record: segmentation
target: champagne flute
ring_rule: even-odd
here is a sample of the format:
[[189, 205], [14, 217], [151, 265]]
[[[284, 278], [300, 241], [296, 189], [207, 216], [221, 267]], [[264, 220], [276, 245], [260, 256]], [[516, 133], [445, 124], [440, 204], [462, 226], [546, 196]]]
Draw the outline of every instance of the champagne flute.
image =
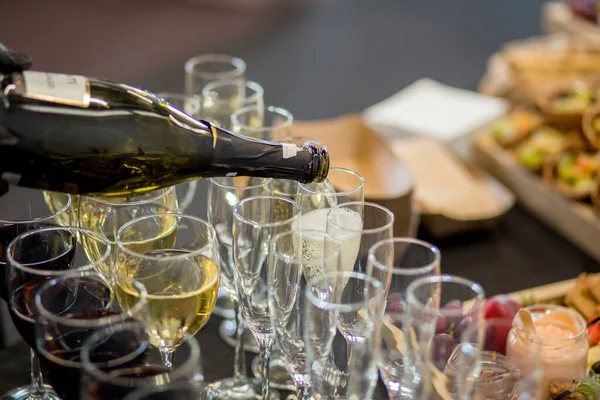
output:
[[242, 312], [250, 329], [258, 342], [262, 361], [262, 399], [270, 399], [270, 361], [274, 335], [273, 326], [271, 322], [268, 307], [267, 259], [269, 252], [269, 244], [272, 237], [279, 233], [291, 230], [294, 222], [298, 220], [300, 214], [298, 205], [291, 200], [282, 197], [268, 196], [253, 196], [238, 202], [233, 211], [234, 218], [233, 225], [233, 252], [237, 283], [236, 286], [242, 307]]
[[[304, 326], [304, 341], [308, 365], [307, 369], [310, 376], [310, 393], [314, 398], [342, 399], [371, 399], [377, 380], [377, 363], [380, 338], [380, 331], [384, 297], [384, 287], [380, 281], [359, 272], [333, 271], [323, 275], [321, 279], [312, 279], [307, 286], [305, 293], [306, 322]], [[339, 342], [334, 340], [338, 330], [346, 336], [351, 336], [352, 340]], [[347, 346], [345, 352], [340, 344]]]
[[310, 398], [305, 347], [302, 330], [306, 323], [304, 291], [306, 287], [308, 271], [315, 268], [327, 271], [338, 271], [340, 267], [340, 260], [341, 242], [321, 231], [300, 230], [280, 233], [272, 239], [268, 270], [268, 300], [270, 316], [274, 329], [276, 340], [281, 350], [282, 360], [293, 380], [296, 388], [298, 399], [306, 400]]
[[245, 62], [239, 58], [224, 54], [209, 54], [197, 55], [187, 60], [184, 66], [185, 74], [185, 94], [189, 96], [200, 95], [204, 87], [211, 82], [230, 79], [244, 79], [247, 67]]
[[202, 90], [203, 107], [202, 114], [204, 119], [215, 123], [225, 129], [232, 130], [231, 116], [235, 111], [245, 106], [254, 105], [261, 109], [264, 107], [264, 90], [262, 86], [255, 82], [242, 79], [227, 80], [215, 81], [207, 84]]
[[405, 349], [409, 361], [404, 365], [411, 365], [410, 371], [405, 371], [404, 376], [407, 381], [406, 387], [413, 387], [412, 393], [417, 398], [429, 398], [435, 395], [434, 391], [440, 394], [448, 391], [448, 380], [443, 372], [454, 349], [460, 342], [460, 335], [471, 326], [482, 326], [485, 295], [483, 288], [478, 284], [465, 278], [449, 275], [437, 275], [418, 278], [407, 287], [407, 306], [405, 327]]
[[386, 386], [390, 399], [399, 399], [406, 395], [410, 395], [409, 389], [402, 386], [404, 367], [404, 354], [402, 350], [404, 343], [396, 338], [404, 335], [404, 319], [406, 307], [406, 291], [410, 283], [420, 277], [440, 274], [440, 252], [438, 248], [426, 242], [409, 238], [392, 238], [382, 240], [374, 244], [368, 251], [367, 274], [382, 282], [385, 288], [386, 304], [382, 329], [381, 354], [379, 365], [380, 374]]
[[146, 292], [144, 286], [130, 279], [128, 284], [138, 295], [136, 301], [126, 312], [118, 305], [110, 285], [101, 274], [91, 271], [82, 272], [74, 271], [46, 282], [35, 295], [36, 320], [35, 337], [37, 350], [40, 357], [40, 363], [44, 376], [62, 400], [79, 400], [81, 359], [80, 354], [82, 345], [89, 336], [108, 326], [143, 317], [147, 309]]
[[[123, 225], [117, 233], [117, 252], [115, 272], [116, 294], [122, 307], [127, 310], [137, 303], [139, 293], [131, 289], [127, 280], [123, 281], [122, 277], [128, 277], [144, 285], [148, 293], [148, 310], [143, 321], [149, 332], [151, 343], [159, 349], [163, 357], [165, 367], [172, 368], [173, 353], [187, 335], [194, 335], [206, 324], [215, 305], [220, 279], [215, 231], [209, 223], [194, 216], [179, 214], [156, 214], [137, 218]], [[164, 237], [162, 226], [173, 227], [171, 234]]]
[[163, 367], [160, 355], [156, 356], [153, 347], [148, 346], [149, 338], [144, 326], [139, 321], [134, 321], [107, 327], [91, 335], [84, 343], [81, 350], [81, 362], [82, 366], [80, 392], [81, 400], [104, 399], [120, 399], [139, 388], [147, 388], [156, 389], [168, 383], [184, 384], [190, 382], [199, 385], [203, 382], [200, 347], [196, 339], [192, 336], [188, 336], [182, 343], [180, 349], [181, 357], [177, 357], [171, 370]]
[[[55, 203], [56, 207], [48, 212], [44, 204], [44, 199], [41, 191], [13, 187], [9, 192], [0, 197], [0, 297], [8, 302], [7, 260], [7, 248], [14, 239], [23, 233], [46, 226], [57, 226], [61, 224], [68, 224], [70, 220], [71, 204], [71, 196], [65, 194], [60, 197], [60, 202]], [[26, 386], [17, 387], [4, 394], [3, 398], [7, 400], [17, 400], [29, 398], [36, 399], [45, 397], [50, 400], [58, 398], [51, 387], [44, 384], [35, 352], [31, 350], [31, 383]], [[46, 210], [41, 212], [37, 210]]]
[[[233, 257], [232, 242], [233, 209], [238, 202], [248, 197], [271, 194], [271, 187], [272, 179], [240, 177], [209, 178], [208, 189], [208, 220], [215, 228], [220, 256], [221, 278], [222, 287], [226, 287], [236, 314], [233, 327], [235, 342], [234, 372], [233, 377], [221, 380], [210, 386], [212, 396], [229, 397], [239, 399], [254, 399], [260, 390], [255, 387], [255, 383], [247, 378], [245, 359], [243, 334], [245, 329], [236, 287], [235, 270]], [[229, 339], [228, 330], [228, 320], [224, 319], [220, 327], [221, 336], [225, 339]]]

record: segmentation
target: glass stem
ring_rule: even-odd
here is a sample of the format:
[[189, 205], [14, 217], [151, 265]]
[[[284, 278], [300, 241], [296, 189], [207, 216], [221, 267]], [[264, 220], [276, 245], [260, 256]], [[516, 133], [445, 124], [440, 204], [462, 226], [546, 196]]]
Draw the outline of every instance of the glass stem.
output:
[[262, 400], [270, 400], [270, 371], [271, 353], [273, 341], [270, 337], [269, 339], [264, 339], [258, 340], [260, 349], [261, 363], [262, 390]]
[[30, 348], [31, 371], [30, 370], [31, 378], [31, 385], [34, 390], [33, 398], [42, 398], [45, 393], [45, 390], [42, 373], [40, 367], [39, 360], [36, 352], [31, 349]]
[[161, 355], [163, 359], [164, 366], [168, 369], [172, 369], [173, 361], [173, 357], [174, 351], [173, 349], [169, 349], [161, 348], [160, 351]]
[[232, 298], [234, 309], [236, 326], [235, 337], [234, 369], [234, 379], [239, 380], [243, 380], [246, 376], [246, 362], [243, 337], [244, 331], [244, 320], [242, 315], [240, 302], [236, 298]]

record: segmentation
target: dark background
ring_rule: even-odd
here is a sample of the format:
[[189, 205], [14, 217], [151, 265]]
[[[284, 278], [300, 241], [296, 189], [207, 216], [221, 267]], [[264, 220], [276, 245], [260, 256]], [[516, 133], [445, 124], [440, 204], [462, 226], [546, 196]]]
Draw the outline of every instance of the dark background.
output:
[[[278, 7], [247, 7], [235, 9], [207, 4], [200, 0], [104, 0], [68, 1], [0, 0], [0, 42], [33, 56], [35, 69], [56, 72], [65, 72], [104, 77], [140, 86], [153, 91], [183, 91], [183, 63], [191, 56], [207, 52], [221, 52], [239, 56], [248, 63], [248, 77], [264, 85], [266, 103], [289, 108], [297, 119], [320, 119], [360, 111], [396, 92], [417, 79], [427, 77], [461, 88], [475, 89], [486, 67], [486, 59], [505, 42], [540, 34], [541, 0], [439, 0], [433, 1], [397, 0], [277, 1]], [[598, 270], [598, 264], [517, 206], [493, 230], [434, 242], [442, 250], [442, 272], [461, 275], [481, 282], [489, 296], [574, 277], [581, 272]], [[216, 317], [200, 334], [209, 379], [230, 373], [230, 351], [220, 344], [214, 329], [217, 323]], [[26, 350], [23, 345], [0, 353], [0, 392], [27, 380]], [[201, 183], [191, 214], [206, 216], [206, 185]]]

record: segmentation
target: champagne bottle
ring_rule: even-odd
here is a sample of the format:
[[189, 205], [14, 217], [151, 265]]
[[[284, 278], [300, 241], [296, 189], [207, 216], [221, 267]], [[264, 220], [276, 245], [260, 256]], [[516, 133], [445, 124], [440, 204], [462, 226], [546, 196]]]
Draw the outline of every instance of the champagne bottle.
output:
[[149, 92], [130, 86], [105, 80], [80, 76], [29, 71], [18, 71], [0, 76], [0, 179], [19, 186], [77, 194], [100, 194], [104, 196], [120, 196], [138, 194], [198, 178], [235, 175], [292, 179], [301, 182], [324, 181], [329, 167], [329, 156], [325, 150], [313, 145], [300, 146], [263, 141], [231, 133], [208, 122], [195, 119]]

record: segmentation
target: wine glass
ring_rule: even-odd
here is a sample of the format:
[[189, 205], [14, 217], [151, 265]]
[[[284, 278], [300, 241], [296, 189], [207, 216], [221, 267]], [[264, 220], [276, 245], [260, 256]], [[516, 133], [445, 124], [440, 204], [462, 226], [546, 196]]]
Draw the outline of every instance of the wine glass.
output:
[[[271, 194], [271, 187], [272, 179], [244, 177], [222, 177], [209, 179], [208, 188], [208, 220], [214, 226], [217, 238], [221, 271], [221, 286], [226, 288], [236, 313], [233, 327], [235, 342], [234, 372], [233, 377], [221, 380], [211, 385], [212, 396], [232, 397], [238, 399], [254, 399], [256, 395], [255, 384], [247, 378], [246, 371], [243, 334], [244, 321], [241, 314], [241, 310], [236, 288], [235, 271], [232, 246], [233, 209], [238, 202], [248, 197]], [[220, 327], [221, 336], [225, 339], [229, 339], [227, 332], [231, 330], [228, 326], [228, 320], [224, 319]], [[237, 329], [238, 325], [241, 329]]]
[[172, 384], [157, 386], [153, 386], [141, 388], [131, 393], [124, 398], [124, 400], [197, 400], [202, 398], [203, 388], [203, 384], [193, 383], [180, 383], [178, 384]]
[[263, 399], [270, 399], [270, 359], [274, 336], [274, 332], [268, 309], [267, 261], [270, 241], [273, 236], [279, 233], [291, 230], [293, 225], [299, 218], [300, 213], [297, 204], [291, 200], [282, 197], [268, 196], [253, 196], [238, 202], [233, 211], [233, 255], [237, 281], [236, 285], [243, 315], [250, 329], [258, 342], [261, 357], [262, 395]]
[[455, 348], [460, 343], [461, 333], [471, 326], [481, 326], [485, 294], [483, 289], [479, 284], [464, 278], [451, 275], [437, 275], [418, 278], [407, 287], [407, 306], [404, 338], [405, 342], [404, 349], [407, 357], [404, 365], [411, 365], [410, 371], [404, 370], [405, 387], [412, 388], [413, 395], [417, 398], [430, 398], [435, 391], [439, 394], [448, 391], [448, 379], [443, 372]]
[[46, 282], [35, 295], [36, 321], [35, 335], [37, 348], [44, 377], [52, 386], [62, 400], [78, 400], [79, 394], [81, 361], [80, 354], [81, 348], [86, 339], [96, 332], [108, 326], [122, 323], [129, 320], [142, 318], [147, 309], [146, 291], [142, 285], [132, 280], [128, 282], [131, 289], [137, 292], [136, 302], [125, 312], [119, 305], [109, 284], [101, 274], [90, 271], [84, 272], [74, 271]]
[[[179, 214], [154, 214], [132, 220], [121, 227], [117, 234], [117, 251], [115, 271], [116, 293], [120, 303], [125, 310], [129, 310], [138, 300], [137, 295], [122, 278], [129, 277], [144, 285], [148, 292], [148, 311], [143, 321], [149, 332], [151, 343], [160, 349], [165, 367], [171, 368], [173, 353], [187, 335], [194, 335], [206, 324], [215, 305], [220, 279], [218, 256], [215, 231], [209, 223], [194, 216]], [[173, 227], [165, 234], [163, 227]]]
[[[306, 300], [305, 307], [304, 343], [306, 347], [307, 369], [310, 376], [310, 392], [313, 397], [332, 399], [371, 399], [377, 380], [377, 362], [381, 332], [380, 331], [384, 297], [384, 287], [380, 281], [359, 272], [335, 271], [320, 275], [320, 279], [309, 280], [305, 293]], [[338, 329], [345, 338], [350, 336], [351, 340], [335, 340]]]
[[[374, 203], [355, 201], [340, 204], [332, 208], [326, 215], [326, 232], [337, 238], [342, 242], [342, 246], [345, 250], [342, 254], [342, 270], [349, 271], [366, 272], [367, 266], [368, 252], [372, 245], [382, 240], [391, 238], [393, 234], [394, 214], [386, 208]], [[311, 223], [306, 223], [309, 215], [316, 219], [317, 214], [302, 214], [302, 228], [312, 227]]]
[[[8, 275], [6, 260], [8, 246], [18, 236], [26, 232], [46, 226], [57, 226], [62, 223], [68, 224], [70, 220], [71, 206], [71, 196], [64, 194], [57, 198], [54, 209], [49, 210], [45, 205], [44, 197], [40, 191], [16, 187], [12, 187], [9, 192], [0, 197], [0, 297], [8, 302], [8, 283], [6, 279]], [[50, 386], [44, 385], [42, 377], [37, 367], [38, 363], [33, 350], [31, 356], [31, 381], [29, 385], [15, 388], [3, 394], [3, 399], [10, 400], [45, 397], [50, 400], [58, 398]], [[0, 310], [0, 314], [4, 314], [5, 310]], [[0, 306], [4, 308], [5, 304]]]
[[[289, 111], [283, 108], [274, 106], [265, 106], [258, 104], [252, 104], [235, 110], [231, 115], [231, 130], [242, 135], [264, 140], [273, 140], [281, 136], [290, 136], [293, 122], [293, 116]], [[305, 142], [300, 143], [302, 146]]]
[[406, 291], [410, 283], [420, 277], [440, 274], [440, 252], [438, 248], [424, 241], [408, 238], [393, 238], [382, 240], [374, 244], [369, 250], [366, 274], [382, 282], [385, 289], [386, 303], [382, 328], [382, 336], [379, 366], [380, 375], [386, 386], [390, 399], [398, 399], [410, 394], [402, 385], [404, 359], [403, 342], [396, 339], [404, 335], [404, 319], [406, 307]]
[[120, 399], [139, 388], [155, 388], [170, 383], [176, 383], [183, 384], [193, 382], [198, 385], [203, 381], [200, 346], [193, 336], [187, 336], [180, 346], [181, 357], [177, 357], [171, 370], [164, 367], [160, 356], [154, 347], [148, 346], [149, 337], [143, 325], [136, 321], [112, 325], [96, 332], [85, 341], [81, 350], [81, 375], [80, 396], [81, 400], [104, 399]]
[[255, 82], [242, 79], [235, 79], [231, 80], [223, 80], [210, 82], [202, 89], [203, 107], [202, 113], [203, 119], [213, 122], [225, 129], [232, 130], [231, 116], [235, 111], [245, 106], [252, 105], [256, 106], [261, 110], [264, 106], [264, 90], [262, 86]]
[[308, 271], [338, 271], [340, 267], [341, 242], [322, 231], [300, 230], [294, 230], [278, 234], [272, 239], [268, 265], [268, 302], [270, 315], [277, 343], [281, 350], [282, 360], [293, 380], [296, 388], [298, 399], [306, 400], [310, 398], [305, 348], [302, 329], [306, 323], [304, 292], [307, 282]]
[[[163, 213], [177, 213], [179, 209], [176, 195], [175, 186], [134, 197], [113, 197], [109, 198], [81, 196], [79, 207], [79, 226], [92, 230], [106, 237], [113, 245], [113, 263], [117, 252], [116, 239], [118, 230], [126, 223], [136, 218]], [[165, 237], [170, 237], [174, 229], [173, 225], [164, 225], [160, 227]], [[108, 278], [113, 271], [101, 270]], [[87, 243], [82, 240], [82, 245], [87, 248]], [[170, 224], [176, 220], [168, 220]]]
[[187, 60], [184, 66], [185, 74], [185, 92], [187, 96], [200, 95], [204, 87], [211, 82], [230, 79], [244, 79], [246, 70], [246, 63], [240, 58], [224, 54], [203, 54], [191, 58]]

